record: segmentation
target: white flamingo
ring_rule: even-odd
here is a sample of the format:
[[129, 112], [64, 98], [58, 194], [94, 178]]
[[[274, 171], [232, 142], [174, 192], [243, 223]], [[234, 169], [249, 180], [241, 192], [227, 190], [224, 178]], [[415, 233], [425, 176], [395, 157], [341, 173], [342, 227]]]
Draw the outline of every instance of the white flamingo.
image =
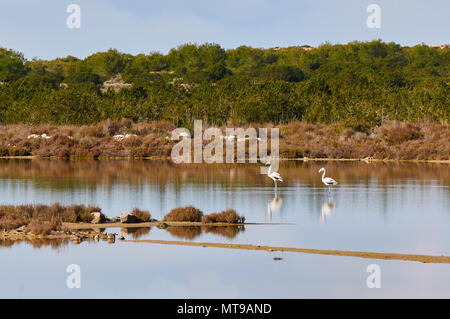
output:
[[275, 189], [275, 193], [276, 195], [277, 187], [277, 182], [283, 182], [283, 180], [281, 176], [278, 172], [272, 172], [272, 165], [269, 161], [269, 163], [266, 163], [266, 165], [270, 163], [269, 169], [267, 174], [269, 178], [270, 178], [274, 181]]
[[335, 180], [330, 177], [325, 177], [325, 172], [326, 174], [325, 168], [322, 167], [319, 171], [319, 173], [323, 172], [322, 177], [322, 181], [327, 187], [328, 185], [328, 192], [330, 195], [331, 187], [332, 186], [334, 186], [338, 184]]

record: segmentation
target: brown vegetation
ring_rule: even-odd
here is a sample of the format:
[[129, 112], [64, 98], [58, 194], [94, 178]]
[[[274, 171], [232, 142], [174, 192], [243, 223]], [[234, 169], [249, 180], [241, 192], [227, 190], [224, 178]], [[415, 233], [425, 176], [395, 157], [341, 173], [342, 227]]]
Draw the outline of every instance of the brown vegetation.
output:
[[207, 223], [244, 223], [245, 221], [245, 217], [241, 216], [238, 215], [235, 210], [231, 209], [227, 209], [229, 210], [223, 211], [220, 213], [214, 213], [207, 215], [203, 216], [202, 221], [202, 222]]
[[180, 207], [172, 209], [168, 214], [164, 216], [163, 221], [189, 222], [202, 222], [203, 212], [196, 208], [192, 206], [188, 206], [186, 207]]
[[338, 159], [347, 158], [362, 159], [368, 157], [377, 159], [412, 160], [450, 160], [450, 130], [448, 125], [444, 125], [429, 123], [410, 123], [391, 121], [381, 126], [365, 130], [353, 128], [343, 124], [310, 124], [302, 122], [296, 122], [279, 126], [280, 132], [280, 156], [287, 158], [334, 158]]
[[0, 126], [0, 156], [28, 156], [55, 157], [68, 158], [72, 157], [83, 158], [133, 157], [168, 156], [173, 144], [167, 137], [175, 127], [171, 124], [166, 122], [135, 122], [125, 119], [120, 121], [106, 120], [94, 125], [77, 126], [73, 125], [33, 125], [17, 124]]
[[90, 222], [92, 218], [91, 212], [101, 212], [100, 207], [79, 205], [63, 206], [58, 203], [51, 205], [36, 205], [0, 206], [0, 229], [7, 230], [5, 231], [16, 229], [22, 226], [26, 226], [24, 230], [35, 234], [44, 235], [50, 234], [51, 231], [61, 230], [62, 222]]
[[[450, 131], [448, 125], [429, 123], [412, 123], [392, 121], [377, 127], [369, 128], [355, 126], [350, 123], [317, 124], [296, 121], [278, 126], [280, 130], [280, 155], [285, 158], [361, 158], [419, 160], [450, 160]], [[13, 124], [0, 126], [0, 156], [33, 156], [71, 158], [148, 157], [168, 157], [175, 142], [170, 139], [171, 133], [175, 126], [167, 122], [135, 122], [125, 119], [120, 121], [106, 120], [94, 125], [37, 125]], [[273, 123], [248, 125], [257, 128], [263, 127], [272, 128]], [[225, 134], [225, 127], [221, 127], [223, 134]], [[210, 140], [203, 143], [208, 144]]]
[[208, 215], [204, 215], [200, 210], [192, 206], [186, 207], [181, 207], [173, 209], [164, 217], [163, 221], [182, 222], [192, 222], [215, 223], [245, 223], [245, 217], [238, 215], [235, 210], [229, 209], [220, 213], [213, 213]]
[[[31, 233], [37, 235], [48, 235], [55, 231], [61, 231], [63, 223], [91, 223], [93, 212], [101, 213], [101, 208], [94, 206], [77, 205], [63, 206], [58, 203], [51, 205], [36, 205], [0, 206], [0, 230], [7, 231], [15, 231], [21, 233]], [[228, 210], [218, 214], [213, 214], [209, 215], [203, 220], [203, 213], [193, 206], [175, 208], [164, 217], [164, 221], [186, 222], [229, 223], [243, 222], [245, 218], [238, 216], [234, 210]], [[134, 208], [131, 215], [136, 217], [139, 223], [152, 222], [157, 220], [151, 219], [151, 214], [147, 211]], [[111, 222], [111, 219], [106, 220]]]
[[150, 212], [141, 210], [137, 208], [134, 208], [132, 212], [131, 211], [131, 215], [136, 216], [139, 222], [150, 222], [151, 220], [151, 216]]

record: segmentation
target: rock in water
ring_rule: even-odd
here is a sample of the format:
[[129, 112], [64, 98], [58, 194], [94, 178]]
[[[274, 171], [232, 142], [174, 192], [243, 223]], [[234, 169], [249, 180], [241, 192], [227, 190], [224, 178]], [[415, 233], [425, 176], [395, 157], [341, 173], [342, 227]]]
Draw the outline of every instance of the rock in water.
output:
[[137, 217], [133, 215], [131, 215], [127, 213], [122, 213], [120, 219], [121, 223], [138, 223], [139, 221]]
[[161, 222], [163, 223], [159, 223], [157, 226], [157, 228], [162, 229], [166, 229], [168, 226], [168, 224]]
[[98, 212], [94, 212], [90, 214], [93, 216], [91, 223], [96, 224], [104, 223], [106, 219], [104, 215], [102, 213]]

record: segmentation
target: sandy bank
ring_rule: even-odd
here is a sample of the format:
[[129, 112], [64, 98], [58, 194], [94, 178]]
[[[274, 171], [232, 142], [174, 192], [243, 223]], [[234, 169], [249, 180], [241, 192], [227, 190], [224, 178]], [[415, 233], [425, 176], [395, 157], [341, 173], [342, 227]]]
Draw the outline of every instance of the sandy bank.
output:
[[[316, 162], [325, 161], [348, 162], [356, 162], [361, 161], [367, 163], [375, 162], [398, 163], [427, 163], [450, 164], [450, 160], [416, 159], [378, 159], [374, 158], [369, 159], [351, 158], [310, 158], [304, 157], [292, 158], [280, 157], [279, 159], [282, 161], [318, 161]], [[94, 159], [102, 161], [115, 160], [140, 160], [167, 161], [171, 161], [171, 157], [165, 156], [153, 156], [149, 157], [133, 156], [113, 156], [103, 157], [101, 156]], [[50, 159], [57, 160], [66, 159], [68, 158], [55, 156], [50, 157], [30, 155], [31, 156], [0, 156], [0, 159]], [[92, 160], [92, 157], [72, 157], [67, 160]]]
[[134, 242], [158, 244], [169, 245], [193, 246], [202, 247], [209, 247], [222, 248], [246, 250], [262, 250], [270, 252], [277, 251], [295, 252], [302, 253], [327, 255], [355, 257], [373, 259], [393, 260], [412, 261], [427, 263], [450, 263], [450, 257], [446, 256], [435, 256], [423, 255], [409, 254], [387, 253], [367, 252], [336, 250], [311, 249], [299, 248], [265, 246], [258, 246], [246, 244], [236, 244], [214, 243], [204, 243], [194, 242], [174, 241], [152, 240], [126, 240], [129, 242]]

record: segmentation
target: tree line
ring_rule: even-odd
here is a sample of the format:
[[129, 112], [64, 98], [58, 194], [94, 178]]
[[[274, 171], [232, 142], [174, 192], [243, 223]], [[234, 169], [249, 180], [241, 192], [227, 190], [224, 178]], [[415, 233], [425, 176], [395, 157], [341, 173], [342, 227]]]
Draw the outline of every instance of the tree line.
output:
[[[0, 47], [0, 123], [19, 123], [91, 124], [107, 119], [123, 119], [156, 121], [165, 120], [179, 126], [189, 127], [194, 119], [203, 119], [206, 123], [220, 125], [228, 123], [239, 124], [270, 122], [276, 124], [299, 120], [314, 123], [327, 123], [340, 122], [355, 129], [363, 129], [379, 125], [391, 120], [412, 121], [426, 121], [447, 124], [450, 116], [449, 93], [450, 77], [449, 73], [450, 49], [422, 45], [403, 47], [395, 43], [386, 43], [379, 40], [368, 42], [354, 42], [343, 45], [324, 44], [316, 48], [305, 46], [263, 49], [244, 46], [227, 50], [216, 44], [185, 44], [171, 50], [166, 54], [156, 53], [130, 55], [113, 49], [93, 54], [83, 59], [70, 56], [53, 60], [25, 59], [22, 53]], [[119, 77], [121, 81], [132, 85], [118, 90], [104, 88], [104, 82]]]

